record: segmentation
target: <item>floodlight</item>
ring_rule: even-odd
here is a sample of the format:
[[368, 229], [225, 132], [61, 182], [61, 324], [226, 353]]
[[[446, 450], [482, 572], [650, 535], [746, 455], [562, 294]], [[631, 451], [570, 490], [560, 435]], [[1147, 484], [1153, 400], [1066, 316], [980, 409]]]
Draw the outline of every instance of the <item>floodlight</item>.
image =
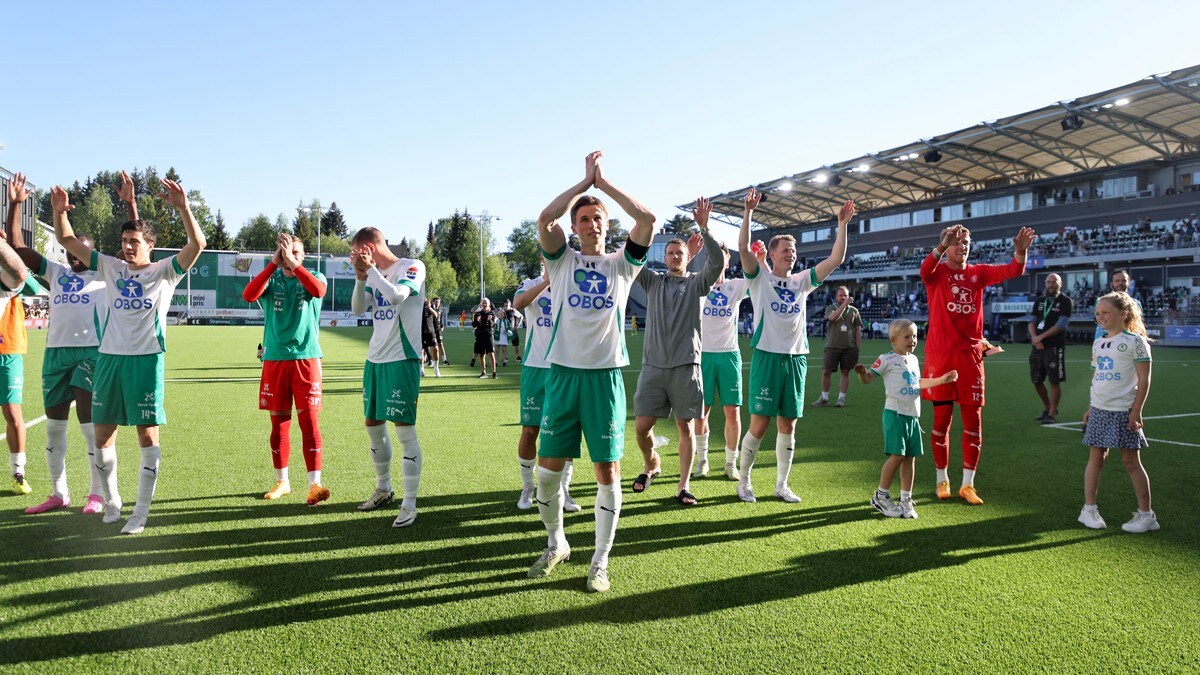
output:
[[931, 164], [939, 162], [943, 157], [937, 149], [932, 149], [924, 154], [924, 161]]

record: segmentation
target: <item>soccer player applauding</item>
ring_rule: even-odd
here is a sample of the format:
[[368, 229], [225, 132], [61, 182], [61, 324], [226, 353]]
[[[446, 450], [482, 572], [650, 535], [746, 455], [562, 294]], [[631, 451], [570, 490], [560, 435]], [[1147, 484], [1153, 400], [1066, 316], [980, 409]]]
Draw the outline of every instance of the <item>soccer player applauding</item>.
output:
[[136, 504], [121, 533], [138, 534], [145, 528], [160, 469], [159, 425], [165, 424], [164, 391], [165, 322], [172, 294], [205, 247], [206, 239], [191, 211], [186, 193], [179, 183], [163, 179], [164, 200], [179, 212], [188, 240], [177, 255], [151, 263], [151, 252], [157, 239], [154, 227], [145, 221], [136, 218], [121, 225], [123, 260], [101, 254], [75, 236], [67, 215], [71, 208], [66, 191], [59, 187], [52, 188], [51, 197], [56, 237], [68, 252], [98, 272], [108, 288], [93, 386], [93, 419], [95, 426], [95, 461], [101, 475], [106, 506], [102, 522], [113, 523], [120, 519], [122, 503], [118, 490], [116, 440], [117, 426], [136, 426], [141, 457]]
[[302, 240], [281, 232], [274, 257], [243, 291], [243, 299], [249, 303], [258, 302], [264, 313], [263, 368], [260, 383], [259, 408], [270, 412], [271, 422], [270, 444], [276, 475], [275, 486], [264, 495], [264, 499], [275, 499], [290, 493], [289, 469], [291, 410], [294, 402], [301, 428], [304, 458], [308, 474], [308, 505], [315, 505], [330, 498], [330, 491], [322, 485], [322, 441], [318, 421], [322, 403], [322, 353], [318, 340], [321, 305], [327, 288], [325, 278], [320, 272], [312, 273], [303, 266], [304, 246]]
[[[959, 380], [922, 390], [922, 398], [932, 402], [934, 413], [931, 441], [936, 472], [936, 494], [939, 499], [951, 499], [948, 475], [949, 451], [949, 432], [955, 403], [959, 404], [962, 420], [963, 479], [958, 495], [969, 504], [980, 505], [983, 501], [977, 494], [973, 483], [982, 447], [981, 412], [985, 402], [985, 377], [982, 342], [984, 288], [1024, 274], [1027, 250], [1036, 236], [1030, 228], [1021, 228], [1014, 238], [1015, 255], [1011, 261], [1004, 265], [968, 264], [971, 232], [961, 224], [944, 229], [939, 243], [920, 265], [920, 276], [925, 285], [929, 304], [929, 315], [925, 367], [926, 377], [935, 377], [950, 370], [957, 370]], [[946, 254], [946, 264], [939, 264], [942, 254]]]

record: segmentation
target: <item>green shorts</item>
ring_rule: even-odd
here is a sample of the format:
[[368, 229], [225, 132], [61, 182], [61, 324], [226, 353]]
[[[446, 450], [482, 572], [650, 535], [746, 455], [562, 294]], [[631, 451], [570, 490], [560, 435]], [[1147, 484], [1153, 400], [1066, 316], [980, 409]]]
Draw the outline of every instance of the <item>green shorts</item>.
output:
[[6, 354], [0, 356], [0, 404], [23, 404], [23, 377], [24, 367], [22, 354]]
[[532, 367], [527, 365], [522, 367], [520, 389], [520, 422], [522, 426], [540, 426], [543, 414], [543, 405], [545, 397], [546, 385], [550, 372], [549, 368]]
[[626, 416], [626, 397], [623, 377], [620, 369], [578, 369], [552, 365], [547, 381], [538, 456], [552, 458], [579, 458], [581, 454], [580, 440], [586, 441], [592, 463], [616, 462], [623, 457]]
[[89, 392], [93, 391], [93, 379], [98, 351], [98, 347], [60, 347], [46, 349], [44, 354], [42, 378], [42, 386], [44, 406], [48, 407], [74, 400], [76, 388]]
[[803, 417], [803, 403], [807, 362], [806, 355], [779, 354], [755, 349], [752, 354], [749, 381], [750, 414], [772, 417], [797, 418]]
[[92, 407], [93, 423], [127, 426], [136, 425], [164, 425], [167, 421], [164, 406], [164, 354], [122, 355], [98, 353], [93, 378], [93, 398]]
[[912, 457], [921, 456], [923, 452], [922, 432], [918, 418], [902, 414], [889, 409], [884, 409], [882, 417], [884, 446], [884, 455], [898, 455]]
[[701, 354], [701, 365], [703, 388], [704, 405], [710, 407], [714, 405], [715, 397], [719, 396], [722, 406], [740, 406], [742, 402], [742, 359], [739, 351], [712, 353], [705, 352]]
[[415, 425], [419, 392], [421, 361], [416, 358], [382, 363], [365, 362], [363, 378], [364, 390], [363, 396], [364, 406], [364, 417], [369, 420], [387, 421], [409, 425]]

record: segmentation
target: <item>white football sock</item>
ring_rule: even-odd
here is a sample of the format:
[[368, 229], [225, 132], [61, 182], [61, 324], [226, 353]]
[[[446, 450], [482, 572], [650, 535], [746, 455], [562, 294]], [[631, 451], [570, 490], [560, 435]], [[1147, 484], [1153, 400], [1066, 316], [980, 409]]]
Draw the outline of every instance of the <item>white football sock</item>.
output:
[[846, 396], [845, 392], [840, 392], [838, 398], [840, 401], [844, 401], [846, 397]]
[[820, 395], [819, 400], [828, 400], [829, 395], [829, 391], [822, 391]]
[[46, 447], [46, 457], [53, 494], [61, 498], [65, 501], [69, 501], [69, 494], [66, 477], [67, 430], [68, 422], [64, 420], [46, 419], [47, 440]]
[[409, 508], [415, 508], [420, 480], [423, 461], [422, 453], [415, 426], [397, 426], [395, 432], [401, 446], [402, 460], [402, 478], [403, 496], [402, 507]]
[[563, 506], [562, 471], [552, 471], [540, 466], [536, 469], [537, 477], [537, 494], [535, 499], [541, 519], [548, 531], [548, 548], [563, 548], [567, 546], [563, 522]]
[[141, 448], [141, 463], [140, 467], [136, 502], [133, 513], [144, 517], [148, 516], [151, 501], [155, 492], [161, 457], [161, 450], [159, 445]]
[[101, 484], [102, 494], [108, 504], [115, 505], [118, 509], [123, 504], [119, 493], [117, 475], [117, 452], [115, 445], [105, 448], [95, 448], [97, 462], [96, 466], [101, 478]]
[[762, 438], [754, 437], [748, 430], [742, 441], [741, 447], [742, 453], [740, 464], [741, 484], [746, 487], [751, 487], [751, 471], [754, 465]]
[[788, 435], [777, 434], [776, 443], [777, 471], [776, 490], [787, 487], [794, 456], [794, 432]]
[[392, 486], [390, 469], [393, 452], [386, 424], [366, 427], [370, 442], [370, 452], [377, 479], [376, 490], [392, 492]]
[[573, 476], [573, 460], [569, 459], [565, 463], [564, 470], [563, 468], [561, 481], [565, 495], [569, 489]]
[[26, 452], [13, 453], [9, 452], [11, 474], [25, 474], [26, 460]]
[[525, 460], [518, 457], [519, 473], [523, 489], [532, 490], [535, 488], [534, 475], [534, 470], [536, 463], [536, 459]]
[[695, 439], [694, 451], [695, 459], [698, 464], [708, 465], [708, 456], [710, 432], [702, 434], [696, 434]]
[[80, 423], [79, 428], [85, 441], [85, 446], [87, 450], [90, 480], [89, 491], [89, 495], [101, 495], [102, 492], [100, 472], [95, 465], [97, 456], [95, 452], [95, 436], [93, 423]]
[[877, 489], [877, 494], [883, 496], [885, 495], [890, 496], [890, 488], [880, 485]]
[[963, 470], [962, 486], [973, 486], [973, 483], [976, 471], [968, 469]]
[[315, 470], [313, 471], [308, 471], [307, 474], [308, 482], [309, 486], [316, 485], [321, 485], [322, 475], [322, 470]]
[[290, 483], [289, 474], [289, 467], [284, 467], [275, 469], [276, 477], [277, 481], [281, 481], [285, 482]]
[[900, 495], [901, 500], [903, 501], [912, 499], [912, 491], [907, 491], [901, 490]]
[[943, 482], [948, 482], [948, 468], [935, 468], [936, 476], [936, 482], [940, 483]]
[[594, 510], [596, 522], [595, 547], [592, 563], [602, 568], [607, 568], [609, 554], [613, 545], [622, 503], [622, 494], [619, 481], [615, 481], [609, 485], [598, 484], [596, 501]]
[[731, 449], [726, 446], [725, 451], [725, 461], [726, 465], [731, 466], [735, 465], [738, 461], [738, 456], [739, 454], [737, 449]]

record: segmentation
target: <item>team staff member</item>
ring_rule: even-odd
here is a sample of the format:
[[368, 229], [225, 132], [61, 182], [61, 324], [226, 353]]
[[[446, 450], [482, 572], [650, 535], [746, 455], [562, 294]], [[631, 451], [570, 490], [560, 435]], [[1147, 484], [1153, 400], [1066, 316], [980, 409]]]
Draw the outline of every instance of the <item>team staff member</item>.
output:
[[27, 350], [27, 334], [24, 322], [25, 318], [24, 305], [19, 296], [39, 294], [41, 289], [28, 273], [25, 264], [4, 238], [0, 238], [0, 407], [5, 419], [13, 492], [17, 494], [28, 494], [32, 491], [25, 477], [26, 454], [25, 449], [26, 435], [22, 409], [24, 373], [24, 355]]
[[858, 363], [863, 323], [858, 309], [852, 306], [853, 299], [846, 286], [838, 286], [835, 295], [835, 304], [826, 310], [825, 314], [827, 323], [826, 340], [823, 356], [822, 392], [819, 398], [813, 403], [814, 408], [828, 406], [832, 373], [840, 369], [841, 373], [839, 394], [835, 407], [843, 407], [850, 383], [849, 375]]
[[[1050, 273], [1045, 280], [1046, 295], [1035, 302], [1032, 312], [1033, 319], [1027, 324], [1032, 346], [1029, 359], [1031, 380], [1043, 404], [1043, 411], [1037, 420], [1043, 424], [1055, 424], [1061, 393], [1061, 383], [1066, 381], [1065, 351], [1066, 343], [1066, 334], [1073, 308], [1073, 300], [1061, 292], [1062, 280], [1058, 274]], [[1049, 388], [1044, 384], [1049, 379]]]
[[483, 379], [487, 377], [486, 367], [489, 360], [491, 361], [492, 371], [492, 378], [496, 378], [496, 367], [495, 348], [493, 340], [493, 332], [496, 327], [496, 316], [492, 309], [490, 299], [483, 298], [472, 319], [472, 325], [474, 329], [474, 357], [471, 362], [472, 368], [477, 360], [479, 360], [481, 371], [479, 378]]

